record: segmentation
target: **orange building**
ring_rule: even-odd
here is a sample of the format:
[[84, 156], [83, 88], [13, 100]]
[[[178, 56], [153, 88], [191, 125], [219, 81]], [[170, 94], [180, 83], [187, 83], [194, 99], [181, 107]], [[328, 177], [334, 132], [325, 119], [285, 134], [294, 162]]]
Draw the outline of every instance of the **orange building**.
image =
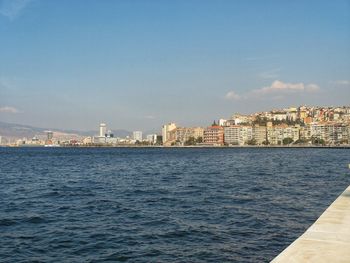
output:
[[214, 126], [207, 127], [204, 131], [204, 143], [208, 144], [219, 145], [223, 145], [224, 143], [224, 129], [222, 126], [212, 125]]

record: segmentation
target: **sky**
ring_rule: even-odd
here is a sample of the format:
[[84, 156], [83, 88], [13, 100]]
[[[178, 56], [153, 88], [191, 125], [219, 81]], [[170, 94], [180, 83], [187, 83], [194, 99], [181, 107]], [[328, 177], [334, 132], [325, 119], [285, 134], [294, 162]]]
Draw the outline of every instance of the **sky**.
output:
[[235, 113], [249, 113], [301, 105], [321, 105], [325, 106], [350, 105], [350, 0], [294, 0], [210, 0], [121, 0], [117, 1], [103, 0], [0, 0], [0, 121], [52, 128], [83, 130], [96, 130], [100, 122], [106, 122], [111, 129], [158, 131], [163, 123], [174, 122], [181, 126], [205, 126], [220, 118], [228, 118]]

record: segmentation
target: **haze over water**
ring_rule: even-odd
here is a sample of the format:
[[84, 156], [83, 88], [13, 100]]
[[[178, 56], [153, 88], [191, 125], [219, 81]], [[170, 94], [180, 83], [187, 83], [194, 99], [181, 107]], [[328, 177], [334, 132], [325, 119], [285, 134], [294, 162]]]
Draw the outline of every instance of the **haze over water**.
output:
[[37, 148], [0, 148], [0, 250], [1, 260], [8, 262], [36, 261], [41, 262], [102, 262], [107, 261], [146, 262], [268, 262], [295, 239], [303, 233], [350, 183], [350, 172], [347, 166], [350, 159], [350, 151], [346, 149], [218, 149], [110, 148], [59, 148], [55, 149]]

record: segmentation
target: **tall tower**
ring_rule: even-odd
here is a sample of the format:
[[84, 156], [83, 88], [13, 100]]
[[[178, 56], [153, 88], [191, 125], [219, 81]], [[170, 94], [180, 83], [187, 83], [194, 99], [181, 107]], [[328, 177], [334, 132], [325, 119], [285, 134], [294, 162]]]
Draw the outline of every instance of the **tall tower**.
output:
[[105, 137], [106, 135], [107, 128], [105, 123], [101, 123], [100, 125], [99, 132], [99, 136], [101, 137]]
[[46, 131], [47, 135], [47, 140], [52, 140], [53, 136], [53, 132], [51, 131]]
[[162, 126], [162, 136], [163, 144], [172, 139], [170, 135], [170, 132], [176, 129], [176, 124], [174, 123], [169, 123]]

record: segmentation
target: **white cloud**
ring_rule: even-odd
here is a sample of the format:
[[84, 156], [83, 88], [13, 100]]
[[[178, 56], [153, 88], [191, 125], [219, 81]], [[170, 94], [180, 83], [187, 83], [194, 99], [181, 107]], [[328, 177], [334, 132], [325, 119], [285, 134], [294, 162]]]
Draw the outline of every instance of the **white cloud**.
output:
[[155, 119], [155, 116], [151, 115], [147, 115], [146, 117], [145, 115], [145, 119]]
[[225, 95], [225, 99], [230, 100], [238, 100], [242, 97], [233, 91], [230, 91]]
[[296, 83], [287, 83], [277, 80], [275, 80], [270, 86], [264, 87], [260, 89], [253, 90], [252, 92], [256, 94], [262, 94], [289, 93], [295, 93], [312, 92], [316, 92], [320, 89], [318, 85], [311, 83], [312, 84]]
[[225, 99], [230, 100], [246, 100], [264, 98], [264, 99], [279, 100], [285, 98], [285, 94], [306, 94], [318, 92], [321, 88], [316, 84], [312, 83], [308, 84], [301, 83], [286, 83], [278, 80], [274, 80], [270, 86], [264, 87], [258, 89], [252, 90], [244, 94], [238, 94], [234, 91], [230, 91], [225, 95]]
[[10, 20], [12, 21], [14, 20], [21, 15], [23, 11], [33, 0], [3, 0], [0, 7], [0, 14], [6, 17]]
[[7, 106], [2, 106], [4, 107], [0, 107], [0, 112], [3, 113], [14, 113], [12, 114], [17, 113], [19, 112], [19, 110], [13, 107]]

